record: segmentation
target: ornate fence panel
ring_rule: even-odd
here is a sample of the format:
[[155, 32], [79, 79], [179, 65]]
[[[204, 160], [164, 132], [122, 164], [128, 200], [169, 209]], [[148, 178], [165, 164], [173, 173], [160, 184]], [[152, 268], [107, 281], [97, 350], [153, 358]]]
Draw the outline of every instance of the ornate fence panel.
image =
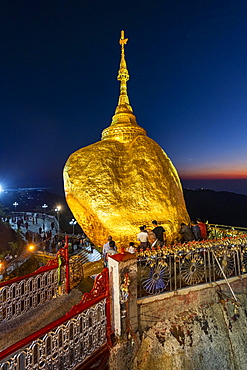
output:
[[83, 276], [83, 270], [82, 265], [83, 267], [83, 261], [82, 256], [78, 255], [74, 255], [76, 256], [71, 256], [69, 262], [70, 283], [70, 285], [71, 289], [72, 288], [75, 286], [82, 280]]
[[[22, 277], [13, 279], [7, 282], [0, 283], [0, 322], [9, 320], [20, 315], [41, 304], [57, 295], [58, 291], [58, 267], [57, 266], [48, 266], [42, 267], [35, 272]], [[61, 273], [61, 282], [64, 283], [64, 269], [62, 266]]]
[[93, 288], [90, 293], [85, 293], [80, 303], [72, 308], [65, 316], [59, 319], [21, 341], [4, 350], [0, 355], [0, 370], [33, 370], [37, 369], [62, 370], [69, 370], [80, 364], [106, 343], [110, 343], [110, 319], [108, 269], [104, 269], [102, 273], [97, 277]]
[[139, 298], [149, 295], [153, 295], [168, 291], [174, 291], [189, 286], [199, 284], [208, 283], [233, 276], [239, 276], [247, 271], [247, 239], [244, 235], [243, 237], [227, 238], [216, 241], [208, 241], [192, 243], [170, 247], [158, 248], [139, 252], [138, 257], [138, 280], [139, 284], [138, 295]]

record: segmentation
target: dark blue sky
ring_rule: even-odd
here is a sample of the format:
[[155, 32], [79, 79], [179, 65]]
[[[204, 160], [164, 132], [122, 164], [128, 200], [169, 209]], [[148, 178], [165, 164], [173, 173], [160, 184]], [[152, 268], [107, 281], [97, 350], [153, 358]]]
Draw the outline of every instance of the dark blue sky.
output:
[[131, 79], [128, 83], [128, 94], [138, 122], [165, 151], [176, 167], [184, 186], [207, 187], [218, 190], [229, 190], [247, 194], [247, 124], [247, 1], [164, 0], [152, 1], [127, 0], [123, 2], [110, 0], [0, 0], [0, 39], [1, 97], [0, 104], [1, 140], [0, 182], [6, 188], [35, 186], [48, 186], [55, 190], [61, 188], [63, 167], [69, 155], [78, 149], [100, 140], [102, 130], [109, 125], [118, 100], [119, 84], [116, 79], [120, 56], [119, 37], [122, 28], [129, 39], [126, 49], [126, 58]]

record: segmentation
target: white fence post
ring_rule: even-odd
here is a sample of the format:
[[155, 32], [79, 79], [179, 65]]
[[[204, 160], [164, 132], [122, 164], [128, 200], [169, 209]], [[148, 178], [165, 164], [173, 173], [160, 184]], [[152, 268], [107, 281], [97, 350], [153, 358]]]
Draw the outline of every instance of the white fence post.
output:
[[[112, 301], [112, 326], [114, 334], [118, 336], [122, 336], [129, 332], [136, 332], [138, 329], [137, 296], [137, 262], [135, 257], [129, 253], [120, 254], [109, 256], [108, 260], [109, 270], [109, 274], [110, 294]], [[127, 279], [129, 283], [128, 285]]]

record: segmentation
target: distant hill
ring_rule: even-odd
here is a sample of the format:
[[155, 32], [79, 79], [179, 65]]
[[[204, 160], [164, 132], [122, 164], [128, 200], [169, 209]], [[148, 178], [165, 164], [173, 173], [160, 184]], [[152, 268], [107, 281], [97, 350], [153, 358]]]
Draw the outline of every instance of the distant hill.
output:
[[188, 212], [192, 220], [197, 220], [195, 219], [200, 218], [205, 221], [208, 219], [209, 223], [226, 225], [231, 226], [236, 226], [247, 227], [247, 196], [245, 195], [222, 191], [216, 191], [205, 189], [189, 190], [191, 189], [184, 189], [184, 196], [187, 207]]
[[[202, 220], [207, 220], [211, 223], [221, 224], [225, 225], [247, 227], [247, 195], [242, 195], [224, 191], [216, 191], [205, 189], [200, 189], [194, 190], [188, 189], [184, 189], [184, 195], [188, 212], [192, 220], [196, 220], [199, 216]], [[0, 203], [9, 209], [9, 212], [15, 211], [13, 204], [16, 200], [18, 202], [17, 211], [36, 211], [43, 212], [42, 206], [45, 202], [48, 206], [45, 212], [56, 216], [55, 208], [58, 204], [61, 205], [62, 209], [60, 213], [60, 220], [62, 231], [71, 232], [71, 228], [69, 222], [73, 216], [67, 204], [64, 196], [57, 195], [45, 190], [21, 190], [23, 191], [18, 191], [1, 194]], [[76, 232], [80, 232], [80, 228], [76, 224]]]

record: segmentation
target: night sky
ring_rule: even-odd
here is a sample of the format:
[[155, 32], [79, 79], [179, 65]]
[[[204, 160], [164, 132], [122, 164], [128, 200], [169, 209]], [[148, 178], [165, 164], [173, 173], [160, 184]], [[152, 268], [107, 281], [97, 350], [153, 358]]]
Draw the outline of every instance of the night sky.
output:
[[177, 169], [184, 187], [205, 187], [217, 190], [226, 190], [247, 194], [247, 20], [247, 1], [237, 0], [190, 0], [127, 1], [99, 0], [0, 0], [0, 51], [1, 80], [0, 119], [1, 124], [0, 147], [0, 183], [5, 188], [30, 187], [48, 187], [55, 192], [62, 191], [62, 173], [64, 165], [69, 155], [81, 148], [100, 140], [102, 130], [110, 125], [119, 96], [119, 83], [116, 79], [120, 58], [120, 47], [118, 43], [122, 28], [129, 39], [126, 49], [126, 58], [129, 71], [128, 93], [137, 121], [166, 152]]

